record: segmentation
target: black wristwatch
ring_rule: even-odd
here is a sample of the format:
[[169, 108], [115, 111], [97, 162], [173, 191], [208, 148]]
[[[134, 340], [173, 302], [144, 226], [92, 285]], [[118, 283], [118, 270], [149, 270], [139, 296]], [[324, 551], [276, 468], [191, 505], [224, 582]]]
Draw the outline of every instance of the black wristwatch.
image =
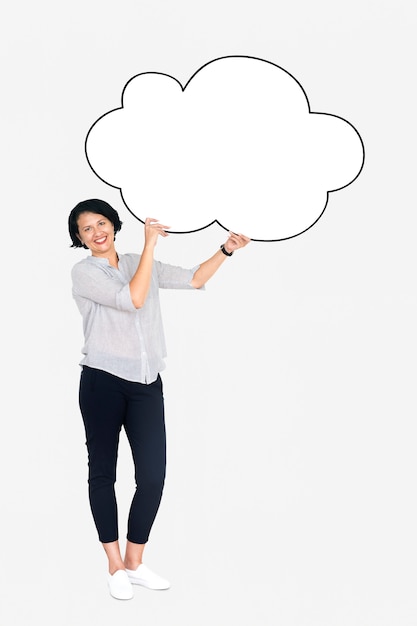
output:
[[224, 246], [224, 244], [222, 244], [221, 243], [220, 248], [224, 255], [228, 256], [229, 257], [233, 255], [233, 251], [231, 252], [227, 252]]

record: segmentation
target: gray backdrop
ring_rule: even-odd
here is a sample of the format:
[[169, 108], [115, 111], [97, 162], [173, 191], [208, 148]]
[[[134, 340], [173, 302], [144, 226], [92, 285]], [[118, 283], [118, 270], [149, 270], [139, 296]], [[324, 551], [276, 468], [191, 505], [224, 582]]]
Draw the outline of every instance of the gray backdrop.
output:
[[[187, 0], [134, 2], [25, 0], [2, 9], [1, 27], [3, 276], [2, 337], [1, 537], [0, 622], [6, 626], [53, 623], [65, 626], [109, 625], [123, 621], [147, 625], [197, 626], [234, 624], [272, 626], [415, 626], [417, 622], [416, 577], [417, 546], [415, 384], [416, 315], [415, 270], [415, 15], [412, 1], [293, 2], [212, 0], [205, 3]], [[144, 71], [163, 71], [184, 83], [205, 62], [234, 53], [268, 59], [290, 72], [306, 90], [312, 111], [328, 112], [346, 118], [359, 132], [365, 144], [365, 168], [352, 186], [331, 195], [328, 207], [316, 226], [303, 235], [283, 243], [254, 243], [234, 255], [201, 293], [163, 292], [162, 301], [169, 354], [164, 378], [169, 446], [168, 477], [163, 501], [146, 553], [146, 564], [171, 580], [172, 589], [162, 594], [138, 588], [132, 602], [113, 601], [106, 590], [106, 563], [88, 507], [84, 434], [77, 401], [82, 321], [71, 298], [70, 269], [86, 252], [70, 250], [66, 223], [69, 210], [82, 198], [101, 197], [116, 205], [125, 224], [117, 242], [119, 251], [141, 251], [143, 226], [126, 211], [116, 190], [99, 181], [84, 158], [84, 135], [99, 115], [120, 105], [121, 90], [130, 77]], [[173, 236], [157, 244], [158, 259], [190, 266], [210, 256], [224, 239], [224, 230], [215, 226], [193, 235]], [[133, 484], [131, 456], [123, 437], [117, 482], [122, 543]]]

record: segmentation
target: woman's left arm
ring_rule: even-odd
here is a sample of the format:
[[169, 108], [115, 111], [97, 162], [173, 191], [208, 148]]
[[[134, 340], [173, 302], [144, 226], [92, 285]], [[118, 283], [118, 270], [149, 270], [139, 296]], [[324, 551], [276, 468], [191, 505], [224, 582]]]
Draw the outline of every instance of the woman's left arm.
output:
[[[220, 248], [213, 256], [201, 264], [200, 266], [196, 271], [190, 283], [193, 288], [201, 288], [214, 274], [226, 259], [228, 257]], [[230, 254], [239, 249], [247, 245], [251, 240], [246, 236], [229, 232], [229, 237], [223, 246], [226, 252]]]

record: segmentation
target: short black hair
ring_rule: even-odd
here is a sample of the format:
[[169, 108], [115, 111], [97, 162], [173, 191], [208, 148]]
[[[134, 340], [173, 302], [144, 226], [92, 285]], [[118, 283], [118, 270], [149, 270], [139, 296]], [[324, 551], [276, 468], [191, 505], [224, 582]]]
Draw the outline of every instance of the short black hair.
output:
[[86, 245], [81, 242], [78, 236], [78, 219], [81, 214], [87, 212], [103, 215], [112, 222], [115, 234], [121, 230], [122, 223], [116, 210], [111, 205], [104, 201], [99, 199], [89, 199], [80, 202], [71, 210], [68, 221], [69, 233], [73, 244], [70, 247], [76, 248], [81, 247], [88, 249]]

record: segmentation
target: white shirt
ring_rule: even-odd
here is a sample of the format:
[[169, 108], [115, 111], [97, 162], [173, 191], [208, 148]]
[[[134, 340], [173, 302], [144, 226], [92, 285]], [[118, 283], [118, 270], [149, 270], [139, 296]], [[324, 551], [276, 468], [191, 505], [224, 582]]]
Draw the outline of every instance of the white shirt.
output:
[[193, 289], [190, 283], [199, 265], [190, 270], [156, 261], [153, 262], [151, 285], [144, 306], [137, 310], [131, 300], [129, 283], [137, 269], [140, 259], [138, 254], [119, 255], [118, 270], [110, 265], [108, 259], [90, 256], [77, 263], [72, 269], [73, 295], [82, 316], [85, 342], [82, 351], [84, 357], [79, 364], [106, 371], [126, 380], [148, 384], [152, 383], [165, 367], [166, 348], [159, 299], [159, 288], [176, 288]]

